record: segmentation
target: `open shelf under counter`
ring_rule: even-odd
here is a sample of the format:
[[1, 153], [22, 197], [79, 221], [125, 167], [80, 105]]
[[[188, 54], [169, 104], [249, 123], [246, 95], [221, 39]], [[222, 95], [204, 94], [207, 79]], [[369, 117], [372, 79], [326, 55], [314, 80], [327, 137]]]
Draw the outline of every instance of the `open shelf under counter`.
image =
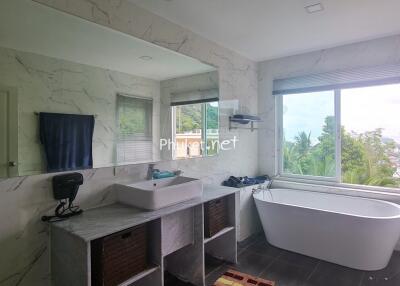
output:
[[[204, 253], [210, 256], [229, 263], [236, 264], [237, 262], [237, 233], [239, 221], [238, 218], [239, 201], [237, 192], [220, 198], [219, 201], [225, 201], [225, 203], [218, 204], [221, 208], [218, 207], [213, 209], [209, 206], [204, 208], [205, 212], [208, 210], [211, 211], [211, 215], [205, 213], [205, 218], [208, 218], [212, 222], [213, 218], [220, 221], [215, 224], [219, 229], [214, 232], [211, 237], [204, 237], [203, 239]], [[223, 223], [220, 223], [222, 219]]]
[[207, 238], [204, 239], [204, 244], [206, 244], [211, 241], [231, 231], [235, 231], [237, 229], [233, 226], [228, 226], [230, 227], [226, 227], [211, 237]]

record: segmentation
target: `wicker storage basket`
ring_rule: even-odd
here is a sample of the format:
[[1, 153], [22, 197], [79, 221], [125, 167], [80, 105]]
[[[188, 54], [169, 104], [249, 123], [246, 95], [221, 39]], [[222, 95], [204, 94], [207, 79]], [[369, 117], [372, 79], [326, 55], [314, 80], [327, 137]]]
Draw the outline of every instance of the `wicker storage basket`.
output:
[[147, 268], [147, 226], [144, 224], [95, 240], [91, 242], [91, 268], [92, 286], [113, 286], [118, 285], [139, 273], [143, 271]]
[[218, 199], [205, 203], [204, 207], [205, 223], [205, 237], [208, 238], [213, 236], [217, 233], [223, 229], [228, 226], [229, 221], [228, 216], [228, 202], [226, 197]]

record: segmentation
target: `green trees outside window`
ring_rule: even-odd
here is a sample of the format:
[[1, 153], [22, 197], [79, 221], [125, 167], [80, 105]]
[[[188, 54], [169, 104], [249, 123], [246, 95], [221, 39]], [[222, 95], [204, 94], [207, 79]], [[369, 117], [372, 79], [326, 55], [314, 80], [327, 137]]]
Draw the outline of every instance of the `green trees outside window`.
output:
[[174, 106], [173, 111], [175, 115], [175, 132], [174, 136], [176, 145], [175, 158], [186, 158], [202, 156], [212, 156], [218, 154], [219, 149], [219, 105], [217, 100], [212, 102], [207, 102]]
[[[395, 123], [400, 121], [400, 85], [389, 85], [391, 86], [369, 87], [349, 90], [340, 90], [336, 96], [341, 96], [341, 108], [335, 112], [333, 107], [335, 103], [335, 92], [331, 91], [308, 93], [283, 96], [282, 121], [283, 126], [282, 151], [282, 173], [292, 175], [325, 177], [330, 178], [337, 178], [336, 165], [341, 165], [341, 182], [352, 184], [400, 188], [400, 126]], [[336, 117], [341, 113], [340, 143], [336, 135], [337, 123]], [[340, 158], [336, 158], [338, 144], [340, 144]]]
[[[360, 134], [351, 133], [347, 131], [342, 126], [341, 131], [341, 146], [342, 150], [341, 155], [342, 182], [351, 184], [355, 184], [388, 187], [400, 187], [400, 180], [396, 164], [394, 162], [400, 160], [399, 145], [393, 140], [382, 137], [382, 129], [378, 129]], [[323, 129], [323, 134], [318, 138], [319, 142], [312, 147], [309, 135], [303, 131], [298, 134], [293, 142], [284, 140], [284, 169], [285, 173], [317, 176], [329, 177], [333, 177], [335, 172], [335, 161], [331, 154], [335, 154], [335, 146], [334, 117], [327, 117]]]

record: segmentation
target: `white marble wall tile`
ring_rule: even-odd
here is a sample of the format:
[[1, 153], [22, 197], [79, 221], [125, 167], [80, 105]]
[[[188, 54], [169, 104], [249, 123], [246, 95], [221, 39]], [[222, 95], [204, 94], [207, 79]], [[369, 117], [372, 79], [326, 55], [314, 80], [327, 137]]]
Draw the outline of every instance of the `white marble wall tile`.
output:
[[94, 168], [113, 166], [115, 160], [114, 156], [116, 132], [116, 94], [120, 93], [149, 98], [153, 99], [154, 160], [159, 159], [159, 138], [160, 82], [132, 75], [43, 56], [0, 47], [0, 85], [6, 86], [17, 87], [19, 120], [18, 149], [20, 161], [18, 165], [20, 175], [30, 175], [43, 173], [45, 169], [43, 149], [40, 144], [38, 133], [38, 117], [33, 113], [42, 111], [51, 112], [86, 114], [92, 114], [97, 115], [93, 139], [93, 152]]
[[[253, 114], [257, 113], [257, 68], [256, 64], [227, 49], [197, 35], [156, 15], [150, 13], [124, 0], [36, 0], [57, 9], [112, 28], [201, 60], [218, 68], [219, 72], [220, 101], [237, 101], [237, 111]], [[55, 207], [51, 191], [51, 175], [37, 175], [26, 177], [0, 180], [0, 213], [2, 217], [0, 227], [0, 248], [2, 252], [0, 259], [0, 286], [43, 286], [50, 285], [49, 252], [47, 227], [41, 221], [39, 217]], [[228, 138], [237, 135], [239, 142], [235, 150], [221, 152], [219, 156], [215, 157], [163, 162], [157, 165], [161, 169], [182, 169], [186, 175], [201, 178], [204, 182], [218, 184], [229, 175], [255, 175], [257, 171], [257, 132], [239, 131], [229, 132], [226, 118], [221, 118], [221, 136]], [[142, 180], [146, 176], [147, 164], [135, 165], [84, 171], [85, 181], [77, 198], [77, 203], [86, 209], [97, 205], [110, 203], [114, 199], [110, 185], [115, 182]], [[59, 83], [62, 73], [58, 73], [51, 81], [44, 74], [40, 76], [42, 84], [34, 87], [35, 92], [45, 92]], [[80, 77], [73, 73], [68, 73], [68, 80], [85, 81], [85, 76]], [[12, 58], [0, 57], [0, 65], [14, 62]], [[18, 78], [18, 82], [32, 84], [29, 76]], [[62, 95], [60, 91], [54, 93], [54, 99]], [[36, 107], [43, 107], [44, 101]]]
[[[255, 114], [257, 110], [257, 68], [256, 64], [237, 54], [197, 35], [190, 31], [136, 6], [125, 0], [117, 1], [100, 0], [92, 1], [80, 0], [76, 1], [64, 0], [53, 1], [49, 0], [34, 0], [57, 9], [112, 28], [131, 35], [196, 58], [217, 67], [219, 72], [220, 99], [224, 101], [233, 99], [239, 101], [238, 108], [239, 112]], [[221, 118], [221, 135], [230, 138], [236, 135], [239, 140], [236, 150], [228, 151], [220, 155], [224, 158], [211, 159], [206, 163], [190, 164], [199, 176], [198, 170], [210, 170], [210, 173], [223, 170], [227, 173], [240, 174], [254, 174], [258, 171], [254, 163], [257, 162], [257, 132], [238, 131], [228, 132], [227, 127], [227, 118]], [[222, 162], [230, 162], [229, 167]], [[215, 166], [211, 171], [209, 166]], [[246, 157], [244, 161], [242, 156]]]

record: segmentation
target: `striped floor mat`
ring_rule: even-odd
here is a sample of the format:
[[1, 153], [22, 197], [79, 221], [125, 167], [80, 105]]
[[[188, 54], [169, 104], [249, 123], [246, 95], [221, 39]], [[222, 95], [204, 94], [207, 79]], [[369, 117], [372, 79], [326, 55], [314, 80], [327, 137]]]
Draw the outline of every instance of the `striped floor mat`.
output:
[[214, 284], [214, 286], [228, 286], [226, 285], [233, 286], [275, 286], [275, 282], [259, 278], [254, 277], [247, 274], [232, 270], [229, 270], [223, 274]]

